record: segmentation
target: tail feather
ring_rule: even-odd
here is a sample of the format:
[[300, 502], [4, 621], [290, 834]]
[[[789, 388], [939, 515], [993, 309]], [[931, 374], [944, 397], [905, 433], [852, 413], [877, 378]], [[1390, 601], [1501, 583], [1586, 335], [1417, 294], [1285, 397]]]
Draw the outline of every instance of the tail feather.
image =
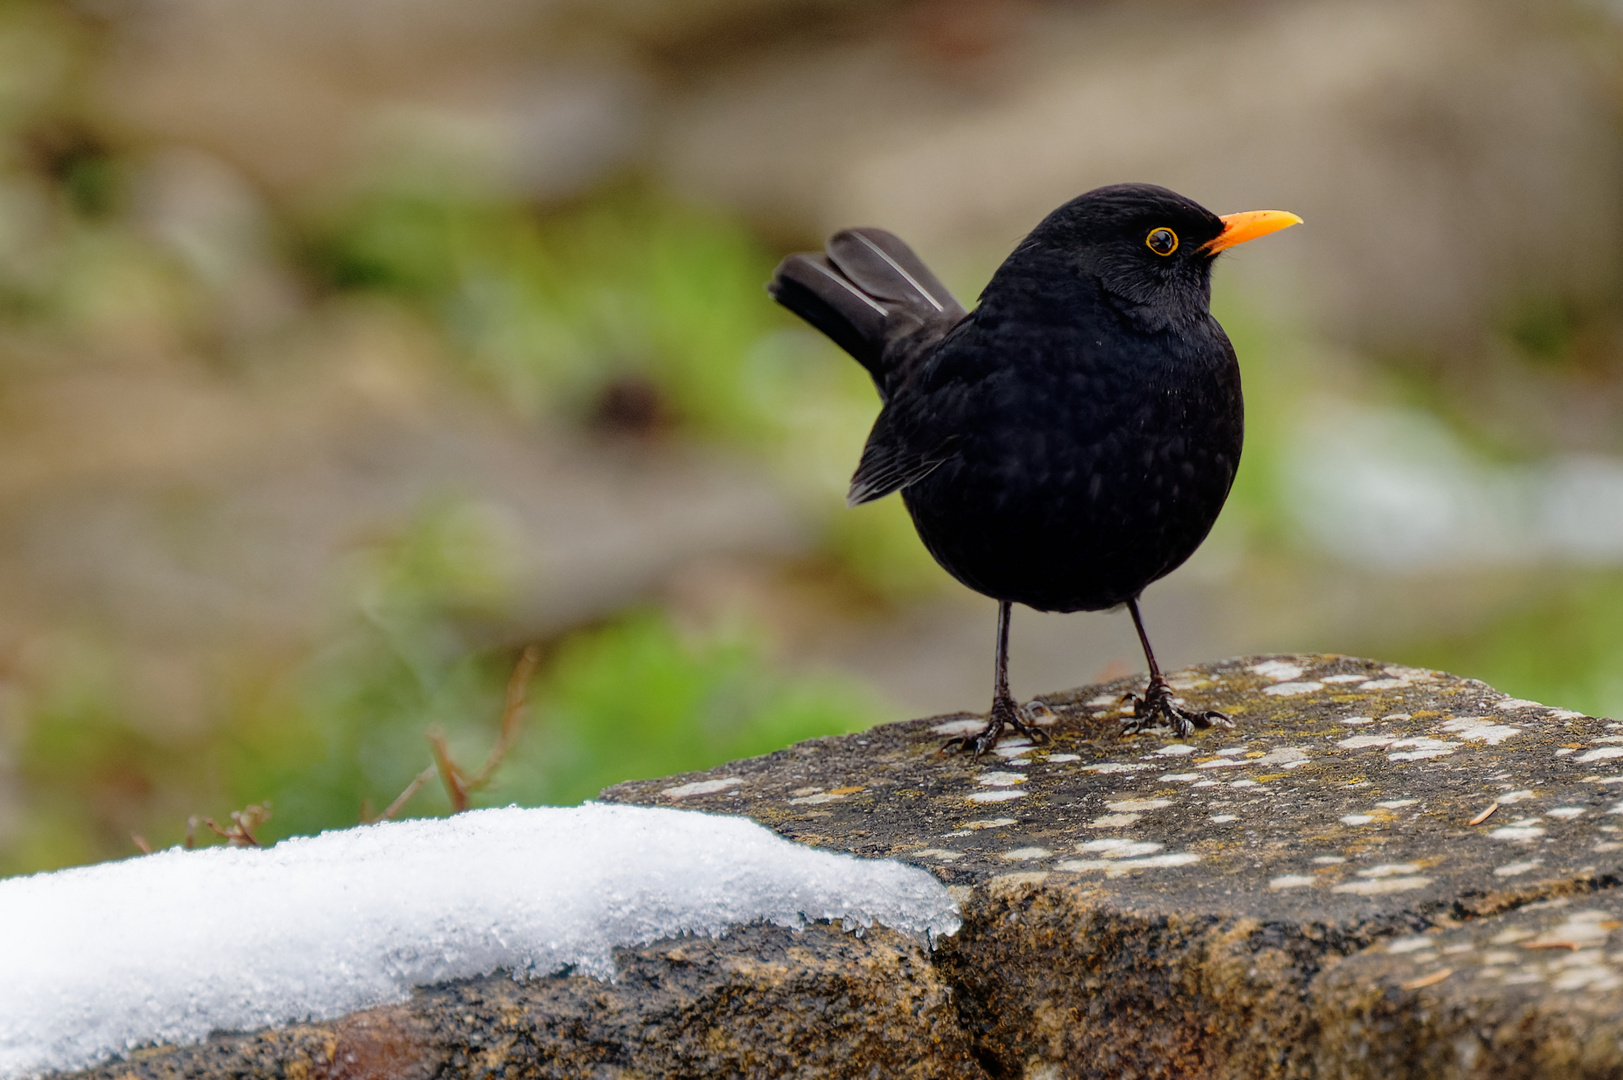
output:
[[[882, 397], [887, 397], [892, 381], [902, 376], [908, 366], [901, 356], [887, 356], [887, 349], [905, 338], [916, 338], [922, 328], [933, 341], [961, 319], [966, 312], [939, 280], [900, 239], [882, 229], [847, 229], [830, 238], [826, 254], [801, 253], [788, 256], [779, 266], [767, 288], [773, 298], [817, 328], [861, 363], [871, 373]], [[915, 341], [905, 348], [914, 353], [921, 342]]]
[[788, 256], [778, 267], [767, 289], [771, 296], [827, 336], [871, 371], [876, 371], [883, 348], [888, 309], [846, 279], [824, 255], [803, 253]]
[[939, 316], [956, 320], [966, 313], [947, 289], [904, 242], [889, 232], [873, 228], [852, 228], [836, 234], [827, 244], [828, 256], [844, 275], [871, 296], [904, 307], [925, 321]]

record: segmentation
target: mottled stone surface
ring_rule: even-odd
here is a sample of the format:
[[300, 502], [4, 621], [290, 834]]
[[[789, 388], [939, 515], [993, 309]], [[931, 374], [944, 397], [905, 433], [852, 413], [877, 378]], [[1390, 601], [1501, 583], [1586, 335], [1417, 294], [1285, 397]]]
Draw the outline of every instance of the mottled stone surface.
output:
[[1118, 734], [1129, 680], [1044, 698], [1055, 714], [1046, 745], [1010, 738], [981, 761], [937, 754], [942, 741], [978, 720], [940, 717], [817, 741], [705, 772], [612, 787], [604, 799], [747, 815], [803, 843], [925, 865], [955, 891], [966, 925], [933, 952], [888, 932], [741, 930], [724, 939], [671, 942], [621, 954], [623, 978], [613, 986], [567, 975], [518, 983], [500, 976], [422, 992], [409, 1003], [334, 1024], [219, 1039], [205, 1047], [154, 1051], [98, 1071], [98, 1076], [371, 1076], [375, 1075], [532, 1076], [1375, 1077], [1623, 1076], [1623, 954], [1609, 947], [1623, 919], [1623, 724], [1512, 699], [1478, 682], [1351, 658], [1302, 656], [1236, 660], [1179, 673], [1173, 680], [1190, 705], [1229, 711], [1237, 729], [1189, 738]]
[[[958, 888], [966, 927], [937, 951], [979, 1058], [994, 1075], [1068, 1077], [1553, 1075], [1565, 1069], [1623, 1076], [1616, 1040], [1623, 996], [1598, 1005], [1592, 987], [1623, 983], [1601, 937], [1584, 955], [1583, 977], [1549, 967], [1548, 950], [1522, 950], [1515, 965], [1466, 965], [1425, 987], [1413, 984], [1449, 964], [1415, 967], [1436, 950], [1387, 956], [1388, 943], [1450, 932], [1491, 940], [1538, 901], [1567, 900], [1575, 910], [1609, 910], [1623, 857], [1623, 724], [1511, 699], [1479, 682], [1349, 658], [1296, 656], [1239, 660], [1181, 672], [1173, 680], [1190, 704], [1230, 712], [1238, 726], [1187, 740], [1116, 734], [1130, 680], [1043, 698], [1058, 714], [1046, 746], [1008, 739], [982, 761], [936, 756], [939, 741], [979, 722], [968, 718], [916, 722], [808, 744], [721, 770], [611, 788], [605, 798], [746, 814], [801, 842], [918, 863]], [[737, 780], [718, 792], [672, 797], [685, 783]]]
[[501, 975], [420, 991], [406, 1004], [371, 1010], [342, 1020], [246, 1035], [218, 1036], [201, 1046], [148, 1050], [81, 1075], [105, 1078], [263, 1077], [293, 1080], [428, 1080], [432, 1077], [521, 1077], [551, 1080], [624, 1080], [647, 1077], [781, 1077], [809, 1080], [826, 1077], [895, 1077], [910, 1080], [985, 1080], [955, 1010], [948, 987], [920, 943], [880, 928], [858, 936], [827, 925], [796, 932], [776, 927], [743, 927], [718, 940], [698, 937], [618, 953], [619, 978], [613, 984], [570, 974], [519, 982]]

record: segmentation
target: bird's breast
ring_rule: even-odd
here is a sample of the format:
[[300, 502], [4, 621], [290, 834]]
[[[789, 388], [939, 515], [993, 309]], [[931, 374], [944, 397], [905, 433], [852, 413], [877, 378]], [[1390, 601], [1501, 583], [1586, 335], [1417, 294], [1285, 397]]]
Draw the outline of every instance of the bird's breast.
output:
[[1232, 485], [1243, 440], [1243, 413], [1238, 370], [1225, 340], [1198, 348], [1176, 340], [1157, 351], [1144, 342], [1129, 356], [1107, 337], [1072, 335], [1061, 350], [1050, 335], [1043, 350], [1010, 357], [966, 407], [955, 458], [904, 493], [922, 538], [941, 563], [964, 583], [992, 596], [1050, 610], [1095, 609], [1121, 603], [1187, 559], [1211, 528]]

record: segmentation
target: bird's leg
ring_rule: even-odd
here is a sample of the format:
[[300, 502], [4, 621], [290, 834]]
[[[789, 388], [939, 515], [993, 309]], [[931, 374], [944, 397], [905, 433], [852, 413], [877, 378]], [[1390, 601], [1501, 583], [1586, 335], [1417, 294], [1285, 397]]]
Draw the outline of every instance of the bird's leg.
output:
[[1149, 666], [1150, 680], [1142, 698], [1129, 694], [1125, 700], [1132, 700], [1134, 707], [1133, 716], [1123, 728], [1126, 733], [1136, 733], [1160, 726], [1162, 722], [1169, 724], [1177, 736], [1186, 738], [1193, 730], [1214, 727], [1232, 729], [1235, 723], [1225, 714], [1214, 710], [1192, 713], [1181, 708], [1174, 703], [1171, 689], [1161, 674], [1148, 639], [1135, 598], [1126, 601]]
[[965, 735], [948, 740], [942, 747], [943, 752], [953, 748], [972, 751], [977, 758], [995, 745], [1005, 727], [1010, 727], [1029, 738], [1035, 743], [1047, 741], [1047, 734], [1024, 723], [1020, 718], [1020, 708], [1010, 693], [1007, 668], [1009, 628], [1012, 602], [1000, 601], [998, 621], [994, 699], [985, 728], [974, 736]]

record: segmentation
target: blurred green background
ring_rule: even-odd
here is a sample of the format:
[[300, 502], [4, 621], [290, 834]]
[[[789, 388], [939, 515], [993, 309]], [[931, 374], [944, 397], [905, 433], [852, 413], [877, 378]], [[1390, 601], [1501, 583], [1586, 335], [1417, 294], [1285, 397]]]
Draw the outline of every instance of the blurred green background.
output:
[[[574, 803], [619, 780], [682, 771], [904, 716], [986, 707], [993, 609], [933, 567], [895, 499], [848, 512], [842, 493], [878, 404], [859, 367], [769, 303], [762, 287], [777, 259], [847, 224], [882, 224], [909, 239], [966, 300], [1042, 213], [1089, 186], [1135, 178], [1174, 186], [1219, 211], [1287, 207], [1308, 225], [1224, 258], [1213, 303], [1242, 356], [1249, 409], [1246, 460], [1225, 517], [1196, 559], [1145, 597], [1151, 632], [1169, 666], [1253, 652], [1327, 650], [1445, 668], [1548, 703], [1605, 714], [1623, 711], [1623, 12], [1604, 3], [904, 0], [476, 0], [284, 0], [256, 7], [190, 0], [58, 4], [10, 0], [0, 18], [0, 874], [62, 867], [179, 842], [189, 818], [270, 802], [264, 839], [351, 824], [388, 803], [428, 764], [430, 731], [471, 771], [496, 739], [508, 675], [526, 644], [542, 647], [517, 746], [476, 804]], [[1021, 614], [1015, 620], [1014, 680], [1026, 697], [1141, 666], [1122, 616]], [[446, 793], [428, 784], [404, 813], [447, 813]]]

